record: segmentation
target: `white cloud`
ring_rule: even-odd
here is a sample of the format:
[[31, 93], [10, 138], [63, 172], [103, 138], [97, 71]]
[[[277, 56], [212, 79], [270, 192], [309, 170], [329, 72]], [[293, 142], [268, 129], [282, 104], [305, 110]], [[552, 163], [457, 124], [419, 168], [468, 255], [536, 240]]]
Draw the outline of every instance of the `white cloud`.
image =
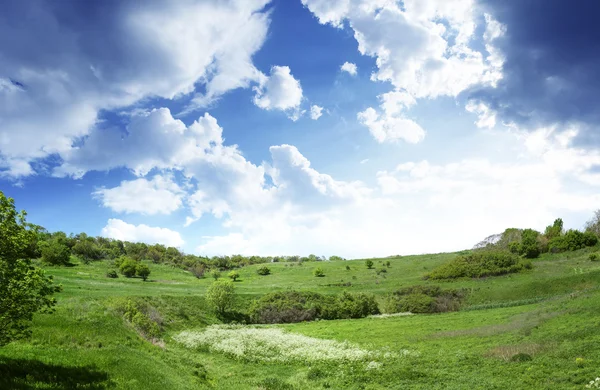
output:
[[368, 158], [366, 159], [364, 159], [360, 161], [360, 164], [364, 164], [370, 161], [369, 160]]
[[370, 107], [361, 112], [357, 116], [359, 122], [366, 126], [376, 141], [380, 143], [389, 142], [397, 142], [399, 139], [409, 143], [417, 143], [422, 141], [425, 136], [425, 130], [418, 124], [414, 121], [405, 117], [403, 111], [416, 103], [414, 98], [406, 92], [400, 92], [394, 91], [383, 94], [379, 96], [381, 103], [382, 112], [378, 113], [374, 108]]
[[353, 63], [346, 62], [341, 66], [340, 70], [348, 73], [353, 76], [355, 76], [357, 73], [357, 66]]
[[116, 212], [133, 213], [138, 213], [150, 215], [161, 214], [170, 214], [181, 207], [184, 195], [184, 191], [168, 176], [155, 175], [151, 181], [143, 178], [130, 181], [122, 181], [118, 187], [110, 188], [100, 188], [93, 193], [94, 197], [100, 200], [103, 206], [111, 209]]
[[317, 105], [312, 105], [310, 111], [310, 115], [311, 119], [316, 120], [318, 120], [322, 115], [323, 107], [321, 107]]
[[259, 107], [266, 110], [271, 110], [275, 109], [284, 111], [289, 110], [293, 110], [297, 113], [302, 100], [303, 92], [299, 81], [294, 78], [288, 66], [272, 66], [270, 76], [264, 76], [261, 81], [259, 86], [254, 88], [256, 94], [254, 98], [254, 103]]
[[158, 243], [167, 246], [176, 247], [180, 247], [185, 243], [178, 232], [165, 228], [155, 227], [151, 227], [144, 224], [136, 225], [130, 224], [118, 219], [109, 219], [106, 226], [102, 230], [101, 234], [105, 237], [126, 241], [137, 242], [143, 242], [149, 244], [154, 244]]
[[[213, 100], [230, 89], [248, 86], [249, 82], [259, 80], [261, 76], [252, 63], [252, 56], [262, 45], [266, 37], [270, 13], [262, 11], [269, 0], [230, 1], [225, 3], [214, 0], [207, 1], [145, 2], [134, 7], [120, 2], [105, 4], [105, 12], [77, 12], [83, 6], [77, 2], [61, 2], [51, 7], [42, 2], [18, 2], [0, 16], [0, 36], [13, 37], [8, 41], [4, 41], [0, 61], [0, 167], [4, 175], [19, 176], [33, 174], [29, 162], [55, 154], [62, 155], [69, 152], [74, 141], [88, 134], [98, 122], [98, 112], [128, 106], [148, 97], [176, 98], [193, 91], [195, 83], [204, 84], [207, 90], [206, 99]], [[29, 23], [14, 24], [8, 20], [30, 14]], [[26, 54], [22, 47], [29, 47]]]

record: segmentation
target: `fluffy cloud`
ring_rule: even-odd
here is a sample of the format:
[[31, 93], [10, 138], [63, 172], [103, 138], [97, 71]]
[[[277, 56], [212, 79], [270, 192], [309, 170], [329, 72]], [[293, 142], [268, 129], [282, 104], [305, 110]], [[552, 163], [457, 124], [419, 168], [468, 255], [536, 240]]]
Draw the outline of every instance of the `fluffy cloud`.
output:
[[316, 120], [318, 120], [322, 115], [323, 107], [321, 107], [317, 105], [312, 105], [310, 111], [310, 115], [311, 119]]
[[[328, 23], [340, 28], [345, 20], [353, 31], [361, 54], [376, 58], [377, 70], [371, 76], [371, 80], [391, 82], [395, 93], [409, 95], [412, 99], [431, 98], [442, 96], [456, 97], [462, 92], [475, 85], [494, 85], [501, 77], [502, 60], [495, 52], [490, 54], [491, 44], [483, 51], [472, 46], [478, 20], [481, 16], [472, 0], [405, 0], [401, 5], [394, 1], [341, 0], [334, 2], [326, 0], [303, 0], [303, 4], [324, 24]], [[381, 114], [371, 107], [359, 114], [359, 120], [367, 126], [378, 142], [403, 139], [409, 142], [418, 142], [424, 133], [417, 124], [397, 112], [393, 115], [388, 114], [386, 108], [380, 107]], [[495, 39], [500, 27], [494, 19], [487, 17], [485, 22], [489, 26], [486, 37], [487, 42]], [[344, 64], [341, 69], [353, 73], [352, 64]]]
[[340, 70], [348, 73], [353, 76], [355, 76], [357, 73], [357, 66], [353, 63], [346, 62], [341, 66]]
[[[92, 5], [78, 1], [62, 1], [58, 3], [36, 0], [24, 2], [11, 2], [0, 15], [0, 119], [0, 167], [5, 175], [19, 176], [34, 173], [30, 162], [55, 154], [70, 152], [73, 141], [88, 134], [98, 120], [98, 112], [131, 105], [146, 97], [174, 98], [193, 91], [195, 82], [206, 85], [206, 98], [210, 100], [230, 89], [245, 86], [252, 80], [258, 80], [261, 75], [253, 66], [251, 58], [264, 42], [269, 22], [267, 13], [262, 11], [269, 0], [199, 1], [153, 1], [135, 5], [122, 2], [102, 2]], [[28, 23], [12, 23], [24, 15], [28, 15]]]
[[180, 247], [185, 243], [178, 232], [165, 228], [155, 227], [151, 227], [144, 224], [136, 225], [130, 224], [118, 219], [109, 219], [106, 226], [101, 231], [102, 236], [115, 239], [136, 242], [143, 242], [149, 244], [153, 244], [158, 243], [167, 246]]
[[413, 97], [405, 92], [399, 92], [393, 91], [380, 96], [382, 112], [378, 113], [374, 108], [370, 107], [357, 115], [359, 122], [368, 127], [371, 134], [378, 143], [391, 142], [397, 142], [399, 139], [409, 143], [417, 143], [423, 140], [425, 136], [425, 132], [422, 127], [412, 120], [405, 117], [403, 111], [416, 103]]
[[272, 66], [270, 76], [264, 76], [261, 81], [259, 86], [254, 88], [256, 93], [254, 99], [254, 103], [259, 107], [266, 110], [271, 110], [275, 109], [284, 111], [289, 110], [298, 110], [302, 100], [303, 92], [299, 81], [294, 78], [288, 66]]
[[101, 202], [104, 207], [108, 207], [116, 212], [133, 213], [138, 213], [150, 215], [159, 214], [169, 214], [178, 209], [182, 206], [182, 200], [184, 196], [184, 191], [168, 176], [155, 175], [150, 181], [144, 178], [128, 181], [122, 181], [118, 187], [110, 188], [100, 188], [92, 194]]

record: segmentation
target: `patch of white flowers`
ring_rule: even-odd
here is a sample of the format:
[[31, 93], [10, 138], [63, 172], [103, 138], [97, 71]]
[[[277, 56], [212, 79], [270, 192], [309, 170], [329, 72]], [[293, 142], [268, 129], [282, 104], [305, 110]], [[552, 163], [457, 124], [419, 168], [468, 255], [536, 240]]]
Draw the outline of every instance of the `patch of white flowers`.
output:
[[[377, 369], [382, 365], [373, 359], [387, 359], [397, 357], [398, 354], [387, 352], [379, 352], [366, 350], [350, 343], [315, 338], [284, 331], [278, 328], [253, 327], [236, 325], [212, 325], [201, 331], [184, 331], [173, 337], [175, 340], [189, 348], [200, 348], [225, 354], [233, 358], [261, 362], [291, 363], [342, 362], [349, 363], [370, 361], [367, 367], [371, 369]], [[411, 354], [407, 351], [402, 351], [402, 357]]]
[[600, 377], [598, 377], [594, 380], [590, 381], [588, 385], [586, 385], [586, 388], [595, 389], [600, 389]]

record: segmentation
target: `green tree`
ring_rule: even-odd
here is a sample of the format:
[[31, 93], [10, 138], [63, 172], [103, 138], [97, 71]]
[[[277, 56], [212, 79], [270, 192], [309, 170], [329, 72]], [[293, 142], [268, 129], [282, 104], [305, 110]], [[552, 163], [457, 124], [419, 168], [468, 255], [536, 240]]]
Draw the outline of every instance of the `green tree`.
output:
[[70, 259], [70, 254], [71, 252], [68, 246], [60, 241], [59, 239], [53, 238], [46, 241], [42, 241], [38, 243], [38, 247], [40, 251], [42, 260], [46, 263], [53, 265], [65, 265], [69, 263]]
[[208, 289], [206, 295], [207, 302], [213, 307], [217, 314], [224, 315], [233, 305], [235, 296], [234, 285], [232, 281], [228, 280], [216, 280]]
[[540, 254], [540, 249], [538, 244], [538, 240], [539, 232], [532, 229], [526, 229], [522, 231], [521, 246], [521, 251], [523, 255], [527, 258], [537, 258]]
[[324, 271], [319, 267], [318, 267], [314, 269], [313, 274], [316, 277], [324, 277], [325, 275]]
[[238, 278], [239, 280], [240, 275], [238, 271], [232, 270], [234, 271], [229, 272], [228, 277], [234, 281], [235, 282]]
[[129, 278], [130, 278], [136, 275], [137, 268], [138, 264], [137, 261], [127, 257], [121, 259], [119, 267], [120, 272], [125, 276]]
[[210, 276], [214, 278], [216, 282], [221, 276], [221, 274], [219, 270], [218, 269], [214, 269], [210, 271]]
[[146, 281], [151, 272], [149, 267], [148, 266], [148, 265], [142, 263], [138, 263], [136, 267], [136, 275], [142, 278], [144, 282], [145, 281]]
[[373, 268], [373, 264], [374, 264], [372, 260], [366, 260], [365, 262], [365, 266], [366, 265], [368, 269], [372, 269]]
[[263, 266], [259, 268], [258, 267], [257, 272], [260, 276], [261, 275], [265, 276], [270, 274], [271, 272], [270, 268], [266, 266]]
[[72, 247], [72, 253], [79, 258], [86, 264], [92, 261], [100, 260], [105, 257], [105, 255], [101, 247], [97, 244], [93, 238], [88, 238], [79, 241]]
[[552, 240], [551, 239], [562, 235], [563, 233], [563, 221], [560, 217], [554, 221], [553, 225], [550, 225], [546, 227], [544, 234], [548, 240]]
[[30, 263], [27, 254], [31, 236], [25, 219], [26, 215], [25, 211], [17, 212], [12, 198], [7, 198], [0, 190], [0, 346], [4, 345], [18, 339], [24, 338], [30, 335], [30, 325], [34, 314], [39, 312], [46, 313], [52, 312], [56, 301], [52, 296], [55, 292], [59, 292], [62, 288], [53, 284], [52, 277], [45, 276], [44, 272]]

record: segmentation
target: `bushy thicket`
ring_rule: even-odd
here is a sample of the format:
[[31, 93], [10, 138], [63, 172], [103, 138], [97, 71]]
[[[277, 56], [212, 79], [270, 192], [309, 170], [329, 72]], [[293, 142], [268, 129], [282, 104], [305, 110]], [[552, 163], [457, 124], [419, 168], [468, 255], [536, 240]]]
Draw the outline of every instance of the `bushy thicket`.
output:
[[466, 291], [462, 289], [458, 290], [452, 289], [444, 290], [437, 286], [428, 286], [418, 285], [400, 289], [385, 297], [382, 307], [383, 311], [388, 314], [405, 312], [418, 313], [433, 313], [455, 311], [459, 311], [462, 301], [466, 296]]
[[266, 294], [253, 302], [250, 308], [250, 317], [254, 323], [290, 323], [323, 319], [338, 319], [361, 318], [373, 314], [380, 314], [374, 295], [363, 293], [353, 293], [345, 292], [337, 296], [305, 291], [286, 291]]
[[523, 270], [532, 268], [532, 264], [530, 260], [523, 259], [516, 255], [507, 251], [493, 250], [485, 250], [483, 251], [476, 251], [466, 255], [457, 256], [455, 259], [436, 268], [425, 277], [427, 279], [452, 279], [464, 277], [470, 277], [474, 278], [501, 275], [511, 273], [519, 272]]

